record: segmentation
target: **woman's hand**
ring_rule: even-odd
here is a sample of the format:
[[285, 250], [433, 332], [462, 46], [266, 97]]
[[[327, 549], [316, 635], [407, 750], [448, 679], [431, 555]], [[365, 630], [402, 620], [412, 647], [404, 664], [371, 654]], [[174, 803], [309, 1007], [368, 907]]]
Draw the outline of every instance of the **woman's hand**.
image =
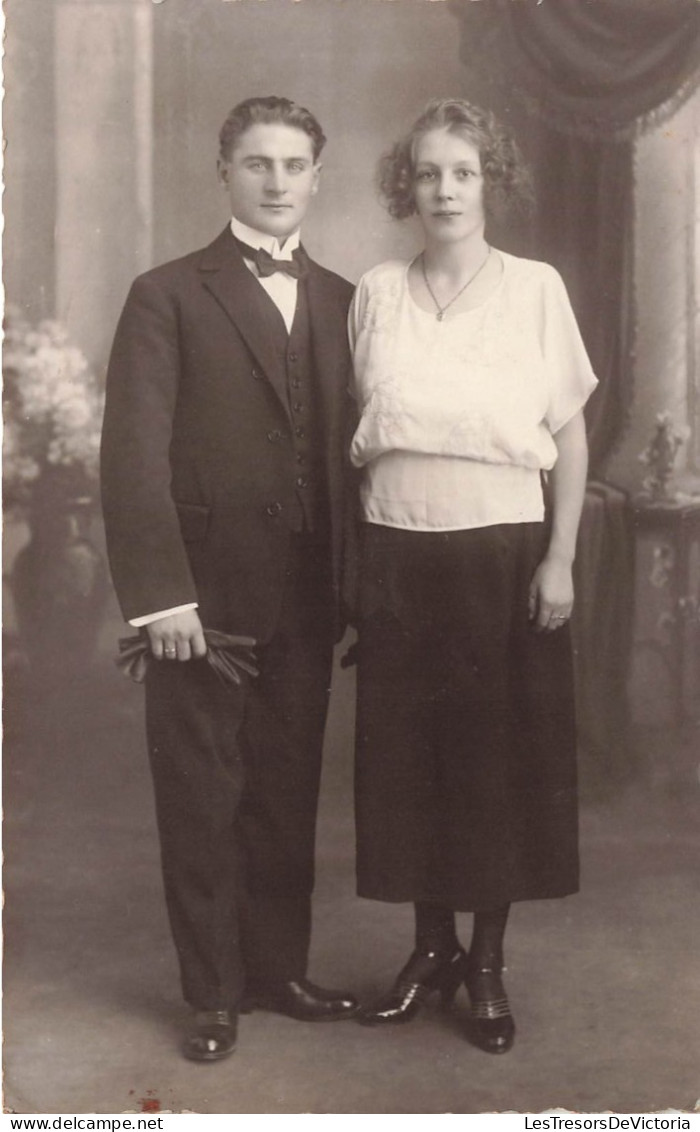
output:
[[529, 592], [529, 616], [538, 631], [551, 631], [564, 625], [571, 616], [574, 598], [572, 570], [576, 547], [577, 534], [585, 491], [587, 468], [587, 445], [583, 413], [580, 411], [553, 436], [558, 456], [551, 473], [552, 495], [552, 528], [547, 552], [534, 573]]
[[572, 564], [564, 559], [547, 555], [541, 562], [533, 576], [529, 592], [529, 617], [538, 631], [552, 631], [562, 626], [569, 620], [573, 608], [574, 594], [572, 572]]

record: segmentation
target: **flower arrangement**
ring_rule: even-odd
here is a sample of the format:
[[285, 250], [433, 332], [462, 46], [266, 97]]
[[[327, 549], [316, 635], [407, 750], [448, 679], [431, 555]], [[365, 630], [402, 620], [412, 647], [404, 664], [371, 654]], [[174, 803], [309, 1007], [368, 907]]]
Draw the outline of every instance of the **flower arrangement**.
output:
[[94, 494], [97, 486], [100, 433], [103, 408], [103, 393], [81, 350], [71, 343], [66, 330], [59, 322], [46, 319], [34, 326], [25, 319], [19, 309], [8, 305], [6, 315], [3, 366], [4, 444], [3, 459], [5, 499], [10, 506], [54, 505], [58, 498], [86, 503]]
[[688, 439], [689, 431], [687, 427], [676, 428], [672, 416], [667, 410], [656, 415], [656, 422], [650, 442], [639, 456], [639, 460], [650, 470], [643, 481], [643, 489], [652, 499], [661, 500], [670, 498], [669, 487], [677, 454], [683, 443]]

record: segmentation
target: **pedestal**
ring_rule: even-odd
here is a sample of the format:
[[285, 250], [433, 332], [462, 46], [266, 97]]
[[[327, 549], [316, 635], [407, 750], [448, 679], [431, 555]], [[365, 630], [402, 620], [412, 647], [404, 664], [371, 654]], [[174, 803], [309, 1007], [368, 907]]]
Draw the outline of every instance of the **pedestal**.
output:
[[641, 722], [681, 724], [690, 720], [700, 720], [700, 497], [679, 497], [656, 501], [640, 496], [632, 501], [634, 527], [636, 535], [635, 631], [632, 685], [633, 712]]

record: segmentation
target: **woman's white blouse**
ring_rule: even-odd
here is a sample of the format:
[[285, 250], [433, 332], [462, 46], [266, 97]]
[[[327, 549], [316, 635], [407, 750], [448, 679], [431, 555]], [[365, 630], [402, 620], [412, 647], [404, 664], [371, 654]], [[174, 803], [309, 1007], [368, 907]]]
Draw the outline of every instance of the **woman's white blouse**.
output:
[[463, 529], [503, 523], [538, 521], [544, 517], [540, 470], [552, 468], [558, 454], [552, 436], [580, 410], [597, 384], [562, 280], [552, 266], [499, 252], [504, 268], [497, 288], [479, 307], [465, 312], [449, 312], [442, 321], [416, 304], [408, 290], [408, 263], [390, 260], [370, 270], [361, 278], [352, 304], [349, 321], [360, 422], [351, 445], [352, 463], [365, 469], [361, 491], [364, 519], [376, 524], [427, 531]]

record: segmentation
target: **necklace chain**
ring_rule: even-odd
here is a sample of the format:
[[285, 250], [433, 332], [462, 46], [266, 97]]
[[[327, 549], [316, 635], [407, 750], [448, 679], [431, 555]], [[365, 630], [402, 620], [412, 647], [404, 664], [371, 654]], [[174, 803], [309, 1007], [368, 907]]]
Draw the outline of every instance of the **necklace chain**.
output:
[[438, 321], [442, 321], [445, 313], [450, 306], [462, 295], [467, 288], [476, 278], [484, 268], [491, 254], [491, 248], [489, 245], [485, 258], [477, 269], [451, 299], [445, 305], [441, 307], [434, 293], [429, 281], [425, 265], [424, 253], [421, 253], [421, 268], [424, 281], [427, 289], [437, 309], [436, 317]]

